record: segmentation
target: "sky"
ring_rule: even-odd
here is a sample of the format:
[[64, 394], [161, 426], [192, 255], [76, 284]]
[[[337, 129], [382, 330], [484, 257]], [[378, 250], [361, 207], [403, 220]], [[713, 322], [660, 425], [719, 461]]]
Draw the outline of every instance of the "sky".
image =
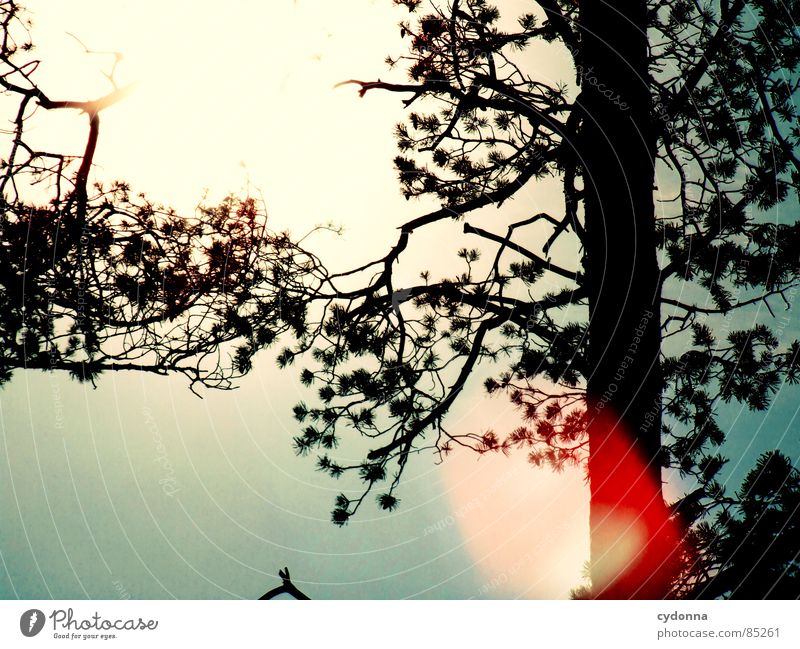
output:
[[[415, 458], [399, 494], [402, 507], [390, 514], [367, 508], [341, 530], [328, 521], [334, 497], [344, 486], [314, 472], [312, 461], [293, 455], [290, 438], [297, 432], [290, 406], [310, 396], [292, 371], [279, 371], [270, 352], [257, 356], [254, 371], [232, 392], [205, 391], [199, 400], [182, 379], [109, 373], [93, 389], [58, 374], [19, 371], [0, 394], [0, 597], [48, 598], [255, 598], [279, 583], [276, 570], [288, 565], [296, 584], [314, 598], [562, 598], [579, 583], [588, 551], [588, 491], [580, 470], [553, 473], [528, 466], [523, 455], [482, 457], [457, 453], [439, 466], [432, 455]], [[436, 205], [403, 200], [391, 162], [396, 152], [391, 130], [404, 114], [398, 96], [370, 92], [361, 100], [351, 86], [334, 87], [343, 80], [389, 78], [383, 58], [404, 51], [397, 22], [406, 16], [388, 0], [231, 2], [81, 1], [29, 1], [42, 64], [37, 75], [51, 99], [88, 99], [108, 93], [111, 55], [84, 51], [123, 53], [115, 78], [120, 85], [137, 82], [134, 92], [103, 113], [95, 179], [123, 178], [154, 200], [190, 212], [202, 198], [247, 192], [263, 195], [271, 227], [301, 236], [316, 224], [332, 222], [343, 227], [342, 236], [315, 235], [313, 248], [334, 271], [377, 257], [396, 239], [396, 226]], [[796, 448], [798, 390], [782, 388], [769, 412], [754, 414], [733, 407], [723, 415], [734, 441], [725, 450], [736, 455], [728, 473], [738, 481], [760, 451], [775, 447]], [[459, 399], [447, 419], [451, 431], [512, 430], [519, 421], [506, 400], [484, 396], [478, 379]], [[86, 138], [86, 116], [62, 111], [37, 115], [30, 138], [78, 155]], [[544, 184], [527, 188], [500, 212], [478, 214], [475, 220], [503, 232], [507, 223], [541, 211], [559, 211], [557, 186]], [[404, 261], [409, 283], [426, 260], [443, 258], [440, 239], [415, 242]], [[560, 77], [565, 58], [537, 58], [537, 73], [548, 79]], [[510, 16], [530, 3], [515, 0], [502, 3]], [[786, 333], [798, 330], [796, 311], [786, 313]]]
[[[309, 397], [292, 372], [279, 372], [269, 352], [258, 356], [255, 371], [232, 392], [204, 392], [202, 401], [190, 393], [183, 379], [108, 374], [93, 389], [58, 374], [19, 372], [0, 394], [0, 426], [2, 431], [0, 557], [0, 597], [255, 598], [278, 583], [275, 573], [286, 564], [297, 584], [314, 598], [561, 598], [579, 583], [588, 551], [587, 489], [579, 470], [558, 474], [530, 467], [522, 455], [510, 458], [456, 454], [439, 467], [432, 455], [416, 458], [399, 493], [403, 505], [391, 515], [367, 507], [343, 530], [328, 521], [334, 496], [346, 486], [316, 474], [311, 461], [293, 455], [291, 405]], [[210, 201], [231, 192], [258, 192], [264, 198], [271, 228], [301, 235], [317, 224], [331, 222], [344, 227], [343, 236], [314, 238], [316, 249], [333, 269], [378, 257], [396, 237], [396, 226], [434, 205], [402, 199], [391, 162], [395, 154], [392, 126], [403, 117], [399, 97], [372, 93], [362, 100], [351, 87], [333, 88], [341, 80], [386, 76], [384, 57], [404, 51], [397, 24], [406, 14], [385, 0], [338, 3], [283, 0], [269, 3], [135, 2], [29, 2], [41, 65], [37, 76], [50, 98], [88, 99], [108, 93], [112, 51], [124, 54], [114, 76], [119, 85], [138, 84], [125, 100], [103, 112], [95, 179], [123, 178], [154, 200], [191, 211], [207, 191]], [[503, 399], [487, 399], [476, 384], [452, 410], [448, 425], [461, 430], [516, 427], [517, 416]], [[32, 140], [80, 154], [86, 138], [86, 116], [65, 111], [38, 115], [28, 131]], [[555, 206], [554, 191], [531, 193], [500, 217], [501, 224]], [[413, 250], [420, 263], [436, 254], [441, 244], [435, 239]]]

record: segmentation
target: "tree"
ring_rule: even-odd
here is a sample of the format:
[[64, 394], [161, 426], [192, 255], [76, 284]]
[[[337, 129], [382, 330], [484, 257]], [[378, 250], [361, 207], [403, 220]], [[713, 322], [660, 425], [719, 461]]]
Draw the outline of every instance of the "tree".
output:
[[[225, 389], [250, 368], [252, 354], [290, 328], [300, 335], [304, 318], [301, 298], [320, 281], [314, 275], [317, 262], [284, 235], [269, 231], [265, 211], [254, 197], [228, 197], [218, 205], [200, 205], [193, 215], [182, 215], [133, 192], [126, 182], [92, 186], [89, 179], [100, 130], [102, 112], [124, 98], [130, 89], [116, 86], [113, 67], [108, 77], [112, 88], [108, 95], [93, 101], [53, 101], [34, 79], [38, 65], [24, 14], [16, 2], [1, 3], [2, 49], [0, 53], [0, 85], [5, 99], [16, 104], [9, 154], [3, 159], [0, 181], [0, 239], [4, 251], [0, 266], [0, 384], [9, 380], [14, 369], [65, 370], [80, 381], [93, 381], [105, 370], [135, 370], [160, 374], [179, 373], [188, 377], [192, 385]], [[35, 149], [26, 142], [25, 130], [35, 111], [80, 110], [89, 121], [86, 145], [82, 157]]]
[[[784, 533], [754, 523], [750, 484], [784, 495], [777, 483], [750, 477], [738, 497], [727, 497], [717, 478], [725, 462], [719, 451], [725, 437], [715, 418], [720, 405], [734, 400], [763, 410], [782, 379], [797, 383], [799, 343], [784, 341], [764, 323], [729, 331], [725, 318], [748, 307], [786, 302], [797, 282], [800, 227], [782, 214], [798, 190], [796, 113], [798, 45], [792, 21], [796, 0], [778, 8], [762, 0], [723, 0], [707, 6], [688, 2], [573, 3], [569, 0], [536, 0], [512, 28], [486, 0], [456, 0], [400, 26], [410, 52], [387, 63], [408, 69], [408, 83], [350, 81], [363, 95], [377, 89], [406, 95], [409, 119], [395, 130], [401, 152], [395, 162], [406, 197], [435, 197], [442, 207], [402, 224], [396, 245], [376, 261], [342, 273], [329, 273], [319, 258], [266, 226], [266, 215], [251, 198], [229, 199], [186, 218], [132, 193], [126, 183], [92, 187], [88, 181], [103, 110], [125, 95], [109, 74], [113, 90], [98, 101], [54, 101], [32, 80], [37, 66], [16, 2], [3, 2], [0, 86], [19, 103], [2, 183], [3, 294], [0, 305], [3, 381], [14, 368], [62, 369], [88, 381], [111, 368], [184, 373], [193, 384], [223, 388], [252, 367], [253, 355], [288, 333], [296, 340], [277, 357], [283, 367], [302, 359], [301, 380], [317, 389], [318, 403], [296, 405], [294, 415], [305, 426], [294, 442], [299, 454], [316, 453], [318, 468], [334, 477], [355, 472], [365, 484], [360, 498], [337, 497], [332, 521], [344, 525], [376, 490], [379, 507], [394, 510], [401, 477], [410, 457], [427, 449], [444, 456], [458, 444], [482, 453], [526, 449], [533, 464], [585, 465], [591, 489], [591, 597], [655, 597], [730, 593], [730, 580], [742, 576], [743, 565], [731, 548], [754, 533]], [[484, 384], [489, 393], [508, 394], [525, 419], [514, 432], [449, 431], [444, 417], [483, 363], [494, 369]], [[24, 128], [34, 110], [81, 110], [89, 122], [86, 150], [79, 159], [33, 149], [25, 143]], [[457, 251], [463, 270], [440, 277], [425, 268], [415, 286], [399, 285], [395, 269], [409, 248], [431, 231], [458, 228], [469, 243]], [[561, 183], [564, 208], [557, 214], [538, 213], [514, 222], [503, 235], [475, 224], [491, 206], [501, 206], [548, 177]], [[533, 46], [570, 60], [563, 85], [539, 79], [525, 50]], [[677, 503], [663, 503], [662, 469], [678, 469], [694, 489]], [[348, 429], [368, 440], [363, 461], [345, 464], [332, 455]], [[791, 560], [789, 544], [769, 559], [773, 568]], [[760, 471], [779, 474], [786, 460], [763, 460]], [[422, 0], [394, 0], [415, 13]]]
[[690, 597], [721, 597], [748, 599], [796, 599], [800, 585], [800, 551], [796, 541], [800, 525], [800, 475], [789, 459], [780, 452], [774, 451], [761, 455], [754, 468], [748, 473], [738, 494], [719, 504], [719, 510], [712, 521], [700, 523], [690, 538], [694, 559], [694, 569], [687, 572], [697, 579], [680, 585], [687, 590], [681, 594]]
[[[763, 410], [782, 380], [797, 383], [799, 343], [782, 341], [761, 321], [739, 330], [711, 326], [755, 305], [789, 305], [786, 293], [798, 284], [800, 224], [788, 221], [785, 210], [795, 211], [799, 181], [795, 99], [800, 45], [794, 30], [797, 2], [777, 5], [759, 0], [724, 0], [715, 3], [536, 0], [514, 28], [502, 26], [501, 12], [484, 0], [455, 0], [400, 25], [410, 51], [387, 64], [407, 68], [407, 83], [350, 80], [362, 95], [379, 90], [402, 94], [410, 117], [395, 130], [401, 154], [394, 160], [405, 197], [437, 197], [442, 207], [403, 224], [396, 244], [376, 262], [330, 278], [338, 298], [294, 348], [285, 349], [279, 360], [284, 366], [311, 351], [314, 362], [300, 376], [318, 389], [319, 404], [297, 404], [294, 415], [307, 426], [294, 442], [298, 453], [318, 452], [317, 467], [334, 477], [356, 471], [366, 486], [360, 499], [338, 496], [332, 521], [344, 525], [373, 491], [385, 485], [376, 500], [384, 510], [397, 507], [396, 489], [409, 458], [427, 448], [443, 455], [459, 444], [482, 453], [527, 448], [534, 464], [585, 463], [591, 491], [591, 596], [664, 598], [687, 582], [685, 531], [725, 496], [716, 478], [725, 461], [718, 451], [726, 437], [715, 419], [720, 404], [736, 401]], [[482, 360], [503, 364], [484, 385], [489, 392], [505, 392], [520, 409], [527, 423], [511, 433], [448, 431], [443, 418]], [[459, 249], [464, 272], [437, 280], [425, 270], [418, 285], [398, 286], [394, 268], [413, 240], [457, 222], [476, 246]], [[559, 180], [563, 190], [563, 213], [531, 215], [499, 234], [466, 221], [482, 208], [501, 205], [548, 176]], [[570, 57], [568, 78], [560, 85], [539, 77], [524, 50], [535, 44], [541, 51]], [[331, 455], [347, 429], [359, 432], [372, 445], [361, 463], [342, 465]], [[673, 467], [695, 481], [696, 491], [669, 507], [662, 498], [662, 470]], [[421, 0], [394, 0], [416, 13]]]

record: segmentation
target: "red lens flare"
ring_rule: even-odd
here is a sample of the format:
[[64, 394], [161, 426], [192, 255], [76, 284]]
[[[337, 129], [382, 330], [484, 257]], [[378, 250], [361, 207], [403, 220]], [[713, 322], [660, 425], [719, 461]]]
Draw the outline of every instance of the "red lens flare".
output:
[[645, 599], [662, 598], [666, 595], [674, 568], [674, 560], [679, 547], [679, 530], [663, 500], [660, 464], [657, 458], [649, 457], [643, 451], [641, 445], [621, 419], [605, 409], [595, 415], [589, 426], [590, 443], [589, 476], [591, 487], [590, 523], [593, 562], [591, 568], [594, 596], [604, 598], [631, 597]]

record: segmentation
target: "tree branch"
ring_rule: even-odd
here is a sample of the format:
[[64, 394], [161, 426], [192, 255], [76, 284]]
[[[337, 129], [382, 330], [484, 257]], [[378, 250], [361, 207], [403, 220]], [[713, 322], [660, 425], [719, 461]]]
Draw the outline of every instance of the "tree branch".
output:
[[477, 228], [465, 223], [463, 227], [464, 234], [476, 234], [481, 237], [499, 243], [504, 247], [510, 248], [534, 262], [537, 267], [544, 270], [553, 272], [561, 276], [579, 283], [583, 280], [582, 275], [578, 273], [564, 269], [542, 258], [523, 247], [510, 241], [508, 237], [503, 238], [480, 228]]
[[405, 444], [410, 444], [426, 428], [446, 413], [450, 406], [461, 391], [479, 358], [483, 341], [487, 332], [501, 325], [505, 320], [501, 318], [493, 318], [482, 322], [476, 332], [474, 340], [468, 356], [456, 380], [450, 389], [446, 397], [439, 402], [423, 419], [414, 423], [406, 433], [397, 437], [389, 445], [370, 451], [367, 455], [368, 460], [376, 460], [386, 456], [396, 449]]
[[298, 600], [311, 600], [308, 596], [297, 588], [292, 582], [290, 578], [289, 570], [286, 567], [279, 571], [278, 575], [282, 578], [283, 582], [282, 585], [272, 589], [260, 597], [259, 600], [266, 600], [273, 599], [282, 594], [287, 594]]

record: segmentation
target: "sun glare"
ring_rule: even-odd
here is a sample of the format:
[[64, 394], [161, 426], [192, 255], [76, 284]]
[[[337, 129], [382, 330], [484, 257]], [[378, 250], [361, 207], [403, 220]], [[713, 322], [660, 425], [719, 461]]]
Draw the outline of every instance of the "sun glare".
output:
[[[451, 519], [443, 520], [439, 525], [456, 525], [482, 579], [476, 597], [559, 599], [568, 597], [571, 590], [584, 584], [584, 565], [589, 555], [588, 521], [589, 517], [588, 487], [583, 469], [569, 468], [557, 473], [546, 467], [534, 467], [528, 461], [525, 449], [511, 452], [508, 457], [499, 452], [478, 456], [470, 451], [456, 451], [441, 464], [453, 513]], [[519, 426], [519, 413], [502, 397], [489, 399], [485, 397], [455, 409], [450, 427], [466, 432], [479, 433], [491, 428], [501, 434]]]
[[[112, 79], [120, 86], [137, 84], [128, 98], [104, 111], [96, 160], [99, 179], [125, 178], [138, 190], [146, 190], [153, 199], [191, 210], [207, 188], [214, 198], [249, 189], [263, 193], [276, 229], [290, 228], [299, 233], [316, 224], [334, 220], [357, 233], [367, 221], [376, 235], [375, 206], [402, 205], [390, 161], [395, 151], [390, 129], [402, 110], [394, 97], [376, 97], [361, 103], [350, 89], [333, 87], [348, 76], [377, 76], [385, 71], [383, 58], [398, 45], [397, 14], [388, 3], [354, 2], [345, 7], [288, 0], [266, 3], [230, 2], [223, 9], [216, 3], [101, 2], [51, 3], [39, 0], [28, 3], [34, 19], [34, 37], [42, 64], [38, 77], [50, 97], [87, 99], [102, 96], [114, 88], [108, 78], [118, 52], [121, 56]], [[72, 112], [39, 118], [37, 137], [51, 144], [55, 140], [71, 153], [81, 154], [87, 128], [85, 116]], [[394, 224], [386, 220], [385, 230], [390, 233]]]

